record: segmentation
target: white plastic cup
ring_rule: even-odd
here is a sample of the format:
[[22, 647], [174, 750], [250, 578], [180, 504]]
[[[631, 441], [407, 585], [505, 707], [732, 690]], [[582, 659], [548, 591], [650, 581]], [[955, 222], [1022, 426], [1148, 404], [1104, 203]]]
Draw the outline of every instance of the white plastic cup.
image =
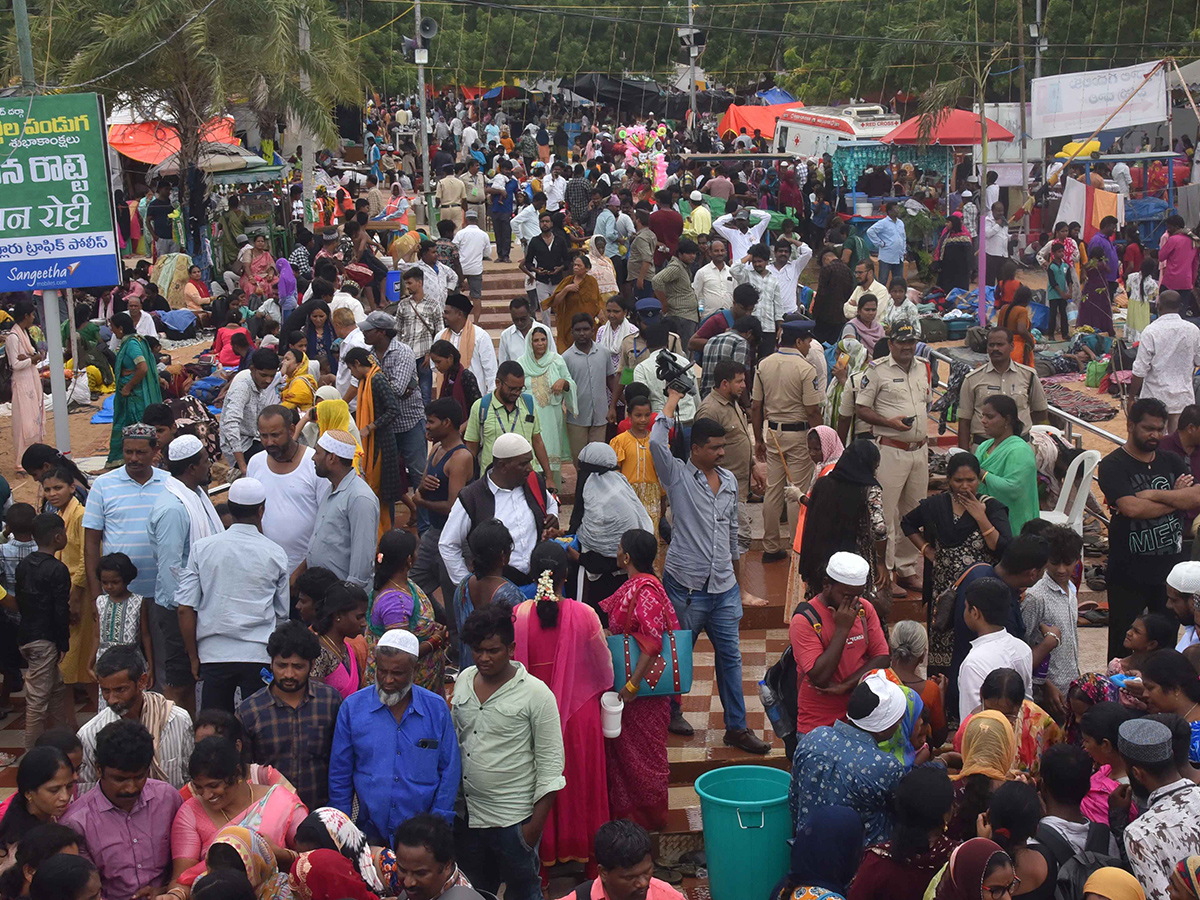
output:
[[602, 733], [605, 738], [614, 739], [621, 735], [621, 720], [624, 705], [617, 692], [610, 691], [602, 694], [600, 699], [601, 707]]

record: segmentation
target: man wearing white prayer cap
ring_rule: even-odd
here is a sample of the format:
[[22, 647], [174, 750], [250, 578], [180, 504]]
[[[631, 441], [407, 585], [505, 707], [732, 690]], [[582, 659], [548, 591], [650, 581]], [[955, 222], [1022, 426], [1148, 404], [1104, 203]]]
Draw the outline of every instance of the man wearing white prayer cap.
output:
[[789, 804], [796, 822], [803, 821], [817, 806], [844, 805], [856, 811], [863, 820], [866, 844], [880, 843], [888, 839], [893, 829], [892, 793], [905, 772], [903, 764], [893, 755], [880, 750], [877, 744], [892, 737], [906, 709], [907, 701], [901, 688], [887, 679], [882, 670], [869, 672], [848, 694], [846, 717], [828, 726], [819, 727], [800, 738], [793, 761]]
[[156, 564], [154, 603], [150, 609], [156, 664], [156, 679], [164, 696], [191, 712], [195, 710], [195, 687], [190, 660], [181, 634], [175, 599], [179, 574], [187, 565], [192, 547], [200, 539], [223, 531], [224, 527], [205, 489], [211, 483], [211, 462], [201, 440], [193, 435], [179, 435], [170, 441], [164, 452], [169, 475], [149, 514], [145, 529]]
[[263, 687], [261, 669], [271, 663], [266, 644], [275, 628], [288, 619], [290, 606], [289, 570], [286, 551], [260, 532], [266, 493], [260, 481], [245, 476], [232, 483], [226, 500], [234, 523], [227, 529], [194, 542], [176, 592], [179, 623], [193, 678], [203, 679], [202, 708], [217, 707], [234, 713], [235, 692], [239, 687], [244, 700]]
[[357, 794], [360, 806], [359, 824], [371, 844], [386, 845], [401, 823], [424, 812], [439, 815], [452, 824], [461, 775], [460, 748], [449, 708], [442, 697], [412, 682], [420, 644], [414, 633], [401, 629], [391, 629], [380, 638], [375, 651], [376, 670], [375, 684], [349, 695], [339, 708], [330, 758], [328, 804], [350, 815], [352, 799]]
[[791, 621], [789, 637], [801, 679], [798, 697], [797, 735], [803, 735], [818, 727], [831, 725], [845, 715], [850, 699], [850, 688], [872, 669], [885, 668], [890, 664], [890, 653], [883, 628], [874, 606], [861, 598], [871, 573], [868, 561], [855, 553], [837, 552], [830, 557], [820, 593], [799, 606]]
[[1196, 616], [1200, 609], [1200, 561], [1188, 560], [1175, 564], [1166, 580], [1167, 607], [1184, 624], [1184, 631], [1175, 649], [1181, 653], [1189, 647], [1200, 643], [1197, 633]]
[[485, 475], [461, 490], [452, 508], [439, 540], [439, 549], [450, 578], [457, 584], [470, 573], [464, 554], [470, 532], [481, 523], [497, 517], [508, 529], [514, 542], [506, 575], [517, 584], [529, 583], [528, 568], [532, 550], [541, 539], [558, 535], [558, 498], [547, 490], [544, 475], [532, 469], [533, 445], [523, 436], [514, 431], [499, 436], [492, 446], [492, 465]]
[[380, 505], [378, 498], [367, 483], [355, 472], [353, 460], [358, 449], [357, 441], [346, 431], [328, 429], [318, 438], [314, 460], [316, 475], [330, 481], [333, 490], [320, 503], [308, 550], [305, 567], [325, 567], [339, 577], [365, 589], [373, 578]]

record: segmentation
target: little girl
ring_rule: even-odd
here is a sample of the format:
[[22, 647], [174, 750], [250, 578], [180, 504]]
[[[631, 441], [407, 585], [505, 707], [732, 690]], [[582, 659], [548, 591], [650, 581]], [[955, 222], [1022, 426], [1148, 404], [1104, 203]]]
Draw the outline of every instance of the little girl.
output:
[[[1106, 674], [1110, 676], [1119, 675], [1133, 676], [1140, 679], [1141, 667], [1147, 656], [1158, 649], [1169, 648], [1175, 643], [1178, 627], [1176, 623], [1162, 614], [1150, 613], [1136, 618], [1126, 634], [1123, 646], [1132, 652], [1125, 658], [1117, 657], [1110, 661]], [[1142, 695], [1141, 680], [1120, 688], [1119, 698], [1122, 705], [1144, 711], [1147, 707]]]
[[1140, 333], [1150, 324], [1151, 312], [1151, 305], [1156, 303], [1159, 287], [1156, 277], [1158, 266], [1157, 260], [1151, 256], [1144, 259], [1139, 272], [1133, 272], [1126, 276], [1125, 284], [1128, 301], [1127, 317], [1124, 329], [1125, 340], [1130, 343], [1137, 342], [1140, 338]]
[[149, 626], [149, 609], [141, 595], [129, 592], [128, 585], [137, 575], [137, 568], [126, 554], [118, 552], [103, 556], [97, 565], [97, 573], [103, 592], [96, 599], [96, 632], [90, 666], [93, 673], [97, 659], [108, 649], [119, 644], [140, 644], [147, 663], [147, 670], [153, 679], [154, 666], [153, 649]]

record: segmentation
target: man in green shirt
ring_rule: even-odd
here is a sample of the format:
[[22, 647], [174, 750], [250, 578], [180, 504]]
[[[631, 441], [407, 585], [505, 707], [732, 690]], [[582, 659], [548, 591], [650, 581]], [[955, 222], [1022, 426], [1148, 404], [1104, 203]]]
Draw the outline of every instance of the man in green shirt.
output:
[[858, 235], [854, 230], [844, 225], [838, 227], [838, 231], [830, 236], [830, 242], [836, 246], [840, 244], [842, 249], [841, 258], [853, 272], [859, 262], [870, 260], [870, 249], [865, 239]]
[[678, 334], [682, 344], [686, 346], [699, 327], [699, 307], [692, 283], [691, 267], [699, 250], [698, 245], [690, 239], [682, 238], [678, 244], [676, 254], [652, 280], [655, 297], [664, 305], [664, 320], [670, 330]]
[[515, 432], [527, 439], [534, 450], [533, 468], [540, 472], [549, 472], [549, 465], [535, 406], [531, 395], [525, 394], [525, 372], [516, 360], [507, 360], [498, 367], [496, 379], [496, 390], [473, 403], [467, 418], [464, 440], [471, 454], [478, 459], [481, 474], [491, 464], [494, 443], [500, 435]]

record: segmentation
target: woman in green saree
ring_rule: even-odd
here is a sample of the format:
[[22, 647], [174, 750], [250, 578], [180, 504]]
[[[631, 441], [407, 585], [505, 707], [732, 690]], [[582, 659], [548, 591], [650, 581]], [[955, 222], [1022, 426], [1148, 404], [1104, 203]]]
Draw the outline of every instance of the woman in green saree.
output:
[[130, 316], [122, 312], [111, 316], [110, 326], [114, 334], [120, 341], [114, 367], [117, 389], [113, 403], [113, 417], [108, 464], [120, 463], [123, 458], [122, 429], [128, 425], [140, 422], [147, 406], [162, 402], [156, 360], [145, 338], [138, 334]]
[[556, 348], [554, 339], [546, 326], [535, 322], [526, 337], [526, 349], [519, 362], [527, 378], [526, 386], [534, 398], [538, 420], [551, 472], [544, 473], [555, 488], [562, 488], [561, 465], [564, 460], [570, 461], [571, 453], [567, 437], [564, 404], [571, 413], [575, 413], [577, 387], [564, 361]]
[[981, 408], [982, 425], [989, 439], [981, 443], [975, 452], [983, 473], [980, 493], [994, 497], [1008, 508], [1012, 535], [1019, 535], [1024, 523], [1039, 516], [1036, 461], [1032, 448], [1021, 435], [1023, 424], [1019, 418], [1015, 400], [1005, 395], [996, 395], [985, 400]]

